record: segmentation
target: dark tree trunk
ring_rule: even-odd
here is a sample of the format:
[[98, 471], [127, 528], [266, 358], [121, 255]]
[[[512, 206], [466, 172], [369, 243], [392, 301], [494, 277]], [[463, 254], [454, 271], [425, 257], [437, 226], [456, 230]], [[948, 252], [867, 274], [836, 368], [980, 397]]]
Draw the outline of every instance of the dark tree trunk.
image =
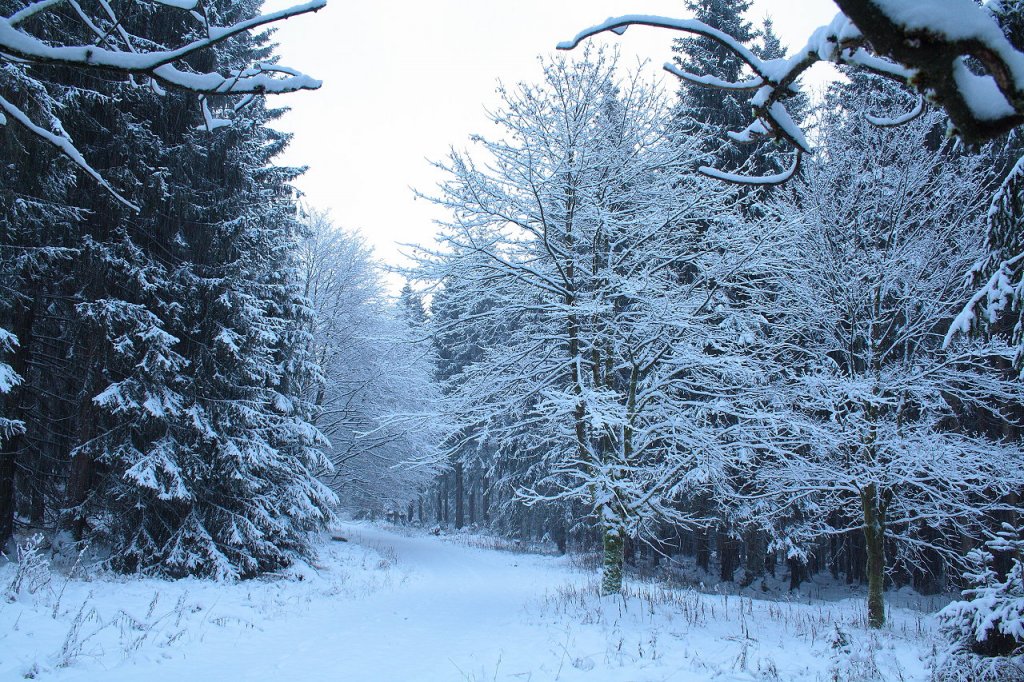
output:
[[870, 484], [861, 491], [862, 506], [864, 517], [864, 531], [866, 558], [866, 570], [868, 586], [867, 608], [868, 612], [868, 623], [871, 628], [882, 628], [885, 622], [884, 585], [885, 563], [884, 541], [885, 535], [885, 521], [887, 502], [887, 495], [879, 492], [874, 484]]
[[[24, 446], [25, 436], [19, 433], [5, 443], [0, 439], [0, 520], [0, 549], [2, 549], [13, 536], [15, 515], [17, 506], [16, 484], [17, 456]], [[10, 363], [11, 368], [25, 380], [30, 359], [31, 338], [36, 317], [36, 308], [42, 303], [41, 299], [17, 316], [11, 330], [19, 341]], [[23, 410], [22, 399], [25, 388], [24, 382], [5, 395], [0, 395], [1, 414], [8, 418], [19, 419]]]
[[709, 571], [710, 561], [710, 540], [708, 530], [703, 528], [695, 531], [695, 553], [696, 563], [699, 568], [705, 571]]
[[739, 555], [740, 545], [737, 539], [733, 536], [727, 527], [721, 527], [718, 533], [718, 540], [720, 564], [720, 576], [721, 580], [731, 582], [739, 563]]
[[4, 548], [13, 535], [14, 529], [15, 507], [15, 450], [6, 450], [0, 453], [0, 551]]
[[462, 529], [465, 523], [464, 504], [464, 474], [462, 462], [456, 462], [454, 466], [455, 494], [455, 525], [456, 529]]
[[831, 535], [829, 539], [829, 568], [831, 576], [834, 580], [838, 580], [840, 571], [841, 557], [841, 551], [842, 547], [841, 538], [837, 535]]
[[787, 563], [790, 573], [790, 580], [789, 591], [796, 591], [803, 580], [804, 569], [804, 565], [798, 558], [788, 558]]
[[450, 488], [449, 477], [446, 475], [442, 475], [442, 497], [441, 497], [443, 508], [443, 515], [442, 513], [443, 523], [447, 526], [450, 522], [450, 502], [449, 498], [450, 494]]
[[489, 523], [489, 512], [490, 494], [488, 481], [487, 477], [483, 477], [481, 484], [481, 517], [484, 524]]
[[757, 528], [751, 528], [746, 531], [744, 539], [745, 551], [745, 574], [743, 585], [748, 586], [756, 579], [763, 576], [765, 572], [766, 549], [765, 534]]

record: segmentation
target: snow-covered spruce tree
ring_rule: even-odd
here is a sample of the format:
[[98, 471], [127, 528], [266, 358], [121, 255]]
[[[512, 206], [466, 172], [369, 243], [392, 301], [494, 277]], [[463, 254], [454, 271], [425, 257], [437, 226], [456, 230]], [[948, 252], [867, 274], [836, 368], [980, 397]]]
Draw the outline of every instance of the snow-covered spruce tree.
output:
[[[936, 661], [935, 677], [941, 682], [996, 682], [1024, 679], [1024, 530], [1004, 523], [1002, 529], [982, 547], [971, 551], [968, 557], [969, 570], [964, 574], [969, 586], [963, 592], [963, 600], [952, 602], [938, 613], [942, 631], [950, 641], [950, 646]], [[995, 565], [997, 555], [1009, 567], [1000, 574]]]
[[991, 439], [985, 424], [1002, 422], [1006, 407], [1021, 405], [1022, 385], [1004, 372], [1010, 350], [998, 342], [966, 341], [942, 349], [943, 336], [962, 292], [962, 275], [978, 255], [986, 172], [982, 160], [928, 148], [938, 119], [930, 115], [900, 128], [884, 129], [870, 125], [858, 112], [864, 109], [884, 112], [884, 98], [847, 85], [837, 96], [852, 108], [833, 107], [822, 115], [822, 156], [807, 164], [805, 177], [791, 185], [791, 197], [774, 205], [776, 220], [793, 231], [776, 253], [779, 278], [772, 286], [771, 341], [777, 349], [777, 410], [791, 410], [790, 428], [779, 436], [773, 462], [749, 472], [763, 512], [783, 526], [777, 542], [796, 547], [806, 538], [862, 529], [867, 549], [868, 623], [875, 628], [884, 625], [884, 583], [887, 548], [896, 547], [903, 561], [914, 562], [925, 548], [955, 560], [958, 535], [978, 536], [986, 513], [1011, 506], [1008, 496], [1024, 483], [1019, 445]]
[[[33, 429], [47, 397], [32, 390], [34, 374], [50, 372], [49, 351], [34, 345], [34, 324], [56, 300], [62, 269], [75, 251], [68, 248], [73, 223], [83, 212], [67, 205], [67, 193], [76, 180], [70, 164], [38, 137], [11, 125], [0, 136], [0, 157], [8, 161], [0, 165], [0, 328], [5, 340], [1, 361], [10, 368], [4, 391], [0, 392], [0, 419], [6, 432], [0, 439], [0, 548], [12, 536], [16, 512], [34, 523], [42, 522], [43, 497], [52, 485], [48, 461], [34, 445], [45, 431]], [[68, 94], [64, 89], [46, 86], [20, 65], [0, 61], [0, 74], [6, 96], [36, 120], [48, 120]], [[0, 13], [21, 3], [0, 3]], [[59, 330], [49, 329], [48, 334], [60, 335]]]
[[[972, 331], [996, 332], [1007, 336], [1017, 349], [1013, 364], [1020, 371], [1024, 371], [1024, 302], [1020, 295], [1024, 258], [1024, 233], [1020, 228], [1024, 215], [1024, 132], [1016, 129], [996, 144], [997, 171], [1002, 179], [992, 196], [987, 214], [986, 235], [987, 250], [970, 271], [976, 291], [950, 328], [949, 336]], [[999, 22], [1007, 37], [1019, 49], [1024, 43], [1024, 4], [1018, 0], [1004, 0], [987, 3], [986, 7]]]
[[[441, 235], [441, 251], [424, 257], [419, 276], [436, 282], [459, 281], [445, 292], [473, 325], [490, 324], [502, 341], [465, 368], [447, 388], [451, 413], [458, 417], [457, 432], [496, 449], [496, 459], [517, 472], [518, 495], [530, 504], [577, 499], [594, 511], [604, 539], [603, 593], [615, 593], [621, 585], [624, 542], [628, 536], [647, 531], [657, 519], [694, 520], [675, 502], [693, 490], [710, 490], [735, 435], [722, 428], [746, 408], [735, 398], [745, 370], [719, 284], [750, 261], [752, 251], [743, 249], [722, 189], [688, 173], [700, 150], [673, 142], [660, 124], [666, 109], [658, 94], [634, 78], [619, 82], [613, 57], [597, 51], [576, 64], [559, 59], [545, 64], [542, 83], [502, 90], [503, 107], [493, 116], [501, 131], [499, 140], [476, 139], [489, 163], [479, 167], [471, 156], [456, 153], [440, 167], [449, 175], [435, 201], [452, 213]], [[473, 305], [480, 300], [493, 302], [484, 310]]]
[[[673, 112], [674, 122], [684, 133], [701, 138], [703, 146], [709, 155], [708, 164], [732, 169], [741, 167], [750, 152], [733, 141], [724, 141], [719, 130], [740, 131], [746, 127], [749, 116], [749, 107], [744, 100], [743, 94], [722, 89], [706, 87], [681, 80], [678, 92], [678, 103]], [[740, 81], [747, 73], [746, 64], [722, 44], [702, 37], [683, 37], [673, 41], [673, 62], [685, 72], [702, 74], [710, 73], [726, 81]], [[757, 33], [743, 14], [750, 8], [751, 0], [687, 0], [686, 7], [694, 18], [733, 37], [737, 42], [751, 46]]]
[[[229, 101], [206, 101], [209, 115], [232, 120], [233, 127], [211, 126], [192, 96], [158, 93], [127, 80], [83, 81], [68, 93], [67, 129], [103, 176], [127, 188], [146, 209], [138, 214], [87, 182], [66, 187], [66, 201], [86, 209], [65, 220], [69, 228], [39, 251], [48, 254], [49, 269], [40, 277], [37, 258], [24, 270], [34, 275], [23, 299], [47, 304], [29, 307], [25, 348], [29, 368], [18, 400], [29, 420], [22, 446], [27, 462], [47, 462], [45, 497], [33, 486], [20, 495], [19, 507], [52, 519], [58, 513], [75, 532], [110, 544], [112, 564], [119, 569], [169, 575], [248, 575], [282, 565], [307, 548], [304, 530], [322, 525], [334, 498], [312, 475], [326, 465], [319, 452], [323, 439], [309, 423], [313, 415], [297, 388], [315, 368], [304, 354], [308, 305], [299, 289], [294, 260], [299, 230], [288, 184], [295, 171], [269, 165], [287, 139], [266, 127], [273, 116], [258, 98], [236, 112]], [[195, 28], [188, 14], [166, 14], [144, 4], [130, 19], [128, 30], [169, 39]], [[203, 54], [219, 67], [239, 69], [271, 56], [264, 37], [247, 36]], [[254, 15], [257, 3], [207, 3], [211, 22], [232, 21]], [[48, 234], [37, 232], [25, 237], [37, 246]], [[125, 108], [109, 106], [115, 96]]]
[[357, 233], [342, 231], [334, 226], [327, 215], [314, 211], [307, 222], [308, 230], [301, 252], [303, 282], [314, 311], [312, 333], [313, 352], [323, 380], [308, 387], [309, 400], [317, 406], [316, 426], [330, 439], [329, 455], [335, 470], [324, 478], [340, 496], [341, 506], [354, 512], [404, 512], [435, 473], [434, 464], [442, 423], [437, 414], [437, 391], [426, 333], [422, 328], [422, 309], [403, 299], [396, 303], [389, 300], [381, 270], [365, 240]]
[[[270, 165], [288, 139], [268, 127], [275, 113], [268, 112], [260, 99], [235, 114], [235, 122], [210, 138], [204, 129], [191, 132], [205, 159], [187, 186], [172, 195], [180, 216], [187, 216], [176, 237], [188, 260], [175, 269], [172, 280], [180, 293], [181, 311], [175, 323], [181, 327], [182, 352], [191, 367], [189, 379], [199, 437], [189, 440], [194, 500], [175, 515], [154, 566], [169, 574], [194, 573], [223, 576], [250, 575], [289, 563], [292, 556], [309, 551], [305, 531], [324, 525], [336, 496], [314, 477], [331, 466], [321, 453], [327, 442], [311, 422], [315, 412], [300, 390], [317, 370], [309, 349], [308, 324], [312, 311], [303, 293], [297, 257], [301, 228], [288, 184], [297, 171]], [[255, 39], [237, 41], [218, 55], [226, 64], [269, 58], [269, 48]], [[226, 3], [220, 10], [231, 17], [252, 14], [259, 3]]]

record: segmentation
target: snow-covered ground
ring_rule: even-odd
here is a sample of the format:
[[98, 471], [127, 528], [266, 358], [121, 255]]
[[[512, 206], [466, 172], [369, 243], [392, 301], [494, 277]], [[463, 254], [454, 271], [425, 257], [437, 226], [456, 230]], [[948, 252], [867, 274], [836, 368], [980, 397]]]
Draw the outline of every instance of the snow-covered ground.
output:
[[892, 608], [890, 627], [873, 636], [864, 631], [861, 599], [820, 600], [809, 603], [664, 589], [652, 584], [630, 582], [627, 597], [598, 598], [595, 574], [575, 568], [570, 559], [474, 547], [462, 539], [413, 534], [367, 525], [349, 524], [338, 529], [350, 542], [326, 541], [316, 566], [301, 566], [277, 578], [231, 584], [187, 580], [172, 582], [111, 577], [67, 580], [55, 574], [31, 595], [26, 583], [13, 601], [6, 600], [15, 565], [0, 567], [0, 680], [39, 679], [117, 682], [302, 680], [406, 682], [499, 680], [589, 682], [733, 680], [925, 680], [935, 632], [931, 616], [906, 608]]

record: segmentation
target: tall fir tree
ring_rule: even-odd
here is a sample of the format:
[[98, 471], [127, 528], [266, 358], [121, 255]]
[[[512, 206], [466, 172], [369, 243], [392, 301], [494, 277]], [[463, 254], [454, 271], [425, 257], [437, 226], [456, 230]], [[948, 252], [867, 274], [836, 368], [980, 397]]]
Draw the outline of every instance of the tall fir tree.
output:
[[[137, 214], [55, 164], [68, 208], [58, 225], [4, 236], [5, 262], [31, 253], [43, 254], [23, 267], [4, 306], [24, 329], [17, 330], [23, 379], [3, 415], [25, 415], [25, 437], [10, 439], [18, 466], [11, 514], [49, 525], [59, 520], [77, 535], [109, 543], [114, 568], [167, 575], [247, 576], [283, 565], [308, 550], [305, 532], [328, 520], [334, 497], [314, 476], [329, 465], [320, 453], [325, 441], [311, 424], [312, 408], [299, 396], [299, 386], [314, 371], [302, 339], [311, 310], [298, 287], [295, 259], [299, 229], [289, 183], [298, 171], [271, 165], [288, 140], [268, 127], [278, 112], [267, 109], [262, 98], [249, 98], [244, 107], [161, 90], [148, 83], [114, 77], [104, 80], [72, 74], [54, 81], [70, 84], [58, 93], [70, 112], [63, 122], [94, 166], [143, 206]], [[165, 41], [203, 31], [203, 24], [186, 13], [168, 13], [146, 4], [121, 15], [133, 32]], [[243, 35], [195, 57], [193, 66], [243, 70], [255, 62], [274, 60], [266, 35]], [[224, 1], [205, 5], [211, 21], [224, 23], [255, 16], [260, 3]], [[7, 488], [0, 475], [0, 513]]]
[[[673, 116], [675, 126], [686, 135], [700, 137], [706, 140], [703, 146], [708, 155], [707, 163], [731, 169], [739, 168], [746, 159], [748, 151], [724, 136], [722, 130], [739, 131], [749, 124], [749, 107], [743, 95], [718, 88], [705, 87], [681, 81], [678, 93], [678, 100]], [[696, 74], [713, 74], [720, 79], [734, 82], [742, 80], [745, 66], [732, 52], [719, 43], [702, 37], [685, 37], [676, 39], [673, 44], [674, 64], [685, 72]], [[743, 16], [751, 4], [751, 0], [687, 0], [686, 7], [694, 18], [726, 33], [742, 44], [750, 45], [758, 35], [753, 27]]]

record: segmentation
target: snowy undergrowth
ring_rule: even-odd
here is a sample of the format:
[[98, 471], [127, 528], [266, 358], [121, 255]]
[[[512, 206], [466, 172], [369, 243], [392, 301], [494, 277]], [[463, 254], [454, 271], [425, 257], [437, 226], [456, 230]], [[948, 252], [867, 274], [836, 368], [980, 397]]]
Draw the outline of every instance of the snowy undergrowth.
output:
[[0, 569], [0, 680], [36, 679], [168, 682], [240, 679], [250, 681], [451, 681], [608, 682], [672, 680], [676, 682], [779, 680], [787, 682], [926, 682], [936, 635], [933, 617], [909, 608], [892, 607], [887, 628], [874, 634], [866, 630], [862, 596], [825, 600], [706, 593], [698, 589], [631, 580], [622, 596], [599, 597], [595, 571], [582, 569], [568, 558], [490, 549], [484, 540], [442, 537], [363, 524], [347, 524], [337, 532], [347, 543], [323, 538], [319, 560], [264, 579], [230, 584], [190, 580], [172, 582], [92, 573], [82, 570], [55, 572], [45, 567], [46, 552], [37, 547], [30, 559]]
[[936, 632], [932, 617], [901, 607], [890, 612], [890, 625], [879, 632], [868, 632], [863, 600], [805, 603], [722, 594], [708, 594], [689, 589], [669, 589], [650, 583], [628, 582], [621, 597], [601, 597], [597, 580], [580, 585], [567, 585], [545, 595], [535, 611], [538, 618], [551, 618], [565, 622], [565, 658], [568, 665], [583, 670], [599, 668], [648, 670], [651, 679], [703, 680], [710, 679], [861, 682], [917, 680], [928, 680], [927, 667]]
[[393, 550], [370, 543], [324, 541], [314, 564], [300, 563], [280, 573], [257, 580], [232, 583], [188, 579], [173, 581], [116, 575], [83, 567], [78, 563], [59, 571], [50, 567], [49, 551], [40, 549], [40, 543], [30, 537], [21, 544], [18, 561], [0, 567], [0, 680], [32, 679], [79, 674], [86, 680], [95, 672], [184, 659], [198, 644], [240, 640], [260, 633], [268, 623], [301, 616], [314, 604], [336, 599], [357, 600], [401, 583], [404, 578]]

